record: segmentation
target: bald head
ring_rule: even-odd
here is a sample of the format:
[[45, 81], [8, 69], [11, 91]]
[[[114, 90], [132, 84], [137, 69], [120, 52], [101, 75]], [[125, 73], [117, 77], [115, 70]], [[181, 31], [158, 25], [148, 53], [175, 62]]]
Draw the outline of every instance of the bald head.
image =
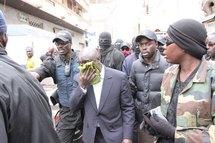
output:
[[100, 55], [99, 51], [95, 48], [89, 47], [84, 48], [81, 52], [80, 50], [80, 53], [78, 55], [79, 61], [95, 61], [100, 60]]
[[54, 53], [56, 49], [54, 46], [51, 46], [48, 48], [47, 55], [50, 56], [54, 55]]
[[29, 46], [27, 47], [26, 48], [26, 53], [28, 58], [29, 58], [33, 57], [34, 51], [33, 52], [33, 47]]
[[215, 59], [215, 33], [210, 33], [212, 34], [208, 34], [206, 41], [207, 51], [207, 59], [210, 59], [214, 61]]
[[208, 49], [213, 48], [215, 47], [215, 33], [210, 33], [212, 34], [208, 34], [206, 41], [206, 44]]
[[212, 34], [208, 34], [206, 41], [206, 43], [210, 42], [214, 42], [215, 44], [215, 33], [210, 33]]
[[33, 47], [29, 46], [27, 48], [26, 46], [26, 51], [33, 51]]

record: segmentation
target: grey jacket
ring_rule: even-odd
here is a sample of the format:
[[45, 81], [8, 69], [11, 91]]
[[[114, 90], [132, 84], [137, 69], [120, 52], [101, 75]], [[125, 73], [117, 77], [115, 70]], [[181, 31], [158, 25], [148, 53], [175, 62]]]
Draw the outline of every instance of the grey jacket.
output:
[[60, 140], [55, 131], [53, 126], [51, 114], [51, 109], [48, 100], [47, 96], [39, 82], [28, 72], [19, 65], [13, 61], [7, 55], [6, 51], [2, 48], [0, 48], [0, 65], [1, 69], [0, 74], [0, 120], [0, 143], [60, 143]]

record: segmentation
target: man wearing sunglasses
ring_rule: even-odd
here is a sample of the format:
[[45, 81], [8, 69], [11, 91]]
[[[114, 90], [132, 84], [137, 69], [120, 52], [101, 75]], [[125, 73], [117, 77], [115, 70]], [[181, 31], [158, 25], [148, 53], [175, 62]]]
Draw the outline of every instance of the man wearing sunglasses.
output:
[[[160, 87], [164, 71], [169, 65], [164, 58], [160, 53], [157, 48], [158, 48], [157, 36], [156, 35], [153, 31], [147, 29], [143, 31], [137, 36], [135, 41], [136, 41], [138, 46], [140, 50], [139, 59], [135, 61], [134, 62], [132, 66], [129, 80], [131, 85], [133, 97], [134, 97], [136, 109], [136, 128], [138, 131], [139, 127], [139, 126], [143, 119], [143, 114], [148, 112], [150, 110], [160, 105]], [[143, 132], [141, 131], [138, 138], [141, 143], [152, 143], [153, 141], [153, 136], [148, 135], [145, 131]], [[147, 130], [147, 128], [144, 129]]]
[[54, 37], [53, 41], [57, 47], [59, 55], [53, 58], [50, 58], [44, 61], [42, 66], [34, 70], [32, 73], [36, 78], [40, 81], [47, 77], [52, 77], [58, 88], [57, 92], [59, 96], [60, 114], [60, 118], [59, 122], [57, 122], [56, 126], [56, 130], [62, 142], [63, 143], [73, 143], [74, 138], [74, 134], [77, 128], [81, 127], [81, 112], [82, 111], [78, 110], [74, 112], [71, 112], [69, 108], [69, 96], [71, 92], [72, 88], [73, 80], [74, 76], [79, 72], [78, 66], [79, 66], [75, 52], [74, 53], [71, 47], [72, 45], [72, 38], [71, 33], [65, 30], [62, 30], [57, 33], [55, 39]]
[[163, 52], [164, 50], [163, 45], [164, 47], [166, 43], [166, 39], [167, 38], [163, 37], [159, 39], [158, 40], [158, 49], [162, 56], [163, 56]]

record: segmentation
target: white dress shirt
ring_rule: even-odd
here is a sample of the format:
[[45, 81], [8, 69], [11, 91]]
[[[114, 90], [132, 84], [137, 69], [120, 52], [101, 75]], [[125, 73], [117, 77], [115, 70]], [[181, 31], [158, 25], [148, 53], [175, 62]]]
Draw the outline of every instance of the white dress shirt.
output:
[[104, 76], [105, 72], [104, 74], [105, 70], [104, 72], [104, 67], [103, 64], [101, 70], [100, 75], [101, 81], [98, 83], [93, 85], [94, 92], [96, 101], [97, 108], [98, 110], [99, 106], [101, 94], [103, 84]]

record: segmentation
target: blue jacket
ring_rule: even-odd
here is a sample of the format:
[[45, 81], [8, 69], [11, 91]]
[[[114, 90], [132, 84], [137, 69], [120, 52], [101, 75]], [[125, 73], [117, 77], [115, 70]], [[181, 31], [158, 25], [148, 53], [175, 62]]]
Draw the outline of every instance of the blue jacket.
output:
[[136, 53], [132, 53], [132, 54], [126, 57], [123, 63], [122, 67], [122, 71], [126, 73], [128, 77], [130, 74], [131, 68], [134, 61], [138, 59], [136, 55], [134, 54]]
[[73, 82], [74, 76], [79, 73], [78, 65], [79, 67], [77, 56], [73, 53], [71, 60], [70, 67], [70, 71], [71, 71], [69, 76], [65, 76], [64, 74], [65, 72], [65, 64], [64, 59], [59, 56], [54, 57], [56, 58], [51, 58], [47, 59], [44, 62], [42, 66], [34, 70], [40, 75], [40, 81], [47, 77], [52, 77], [54, 81], [55, 84], [56, 82], [58, 89], [59, 101], [62, 106], [69, 107], [69, 102], [68, 104], [69, 98], [69, 96], [71, 92], [72, 88], [71, 89]]

